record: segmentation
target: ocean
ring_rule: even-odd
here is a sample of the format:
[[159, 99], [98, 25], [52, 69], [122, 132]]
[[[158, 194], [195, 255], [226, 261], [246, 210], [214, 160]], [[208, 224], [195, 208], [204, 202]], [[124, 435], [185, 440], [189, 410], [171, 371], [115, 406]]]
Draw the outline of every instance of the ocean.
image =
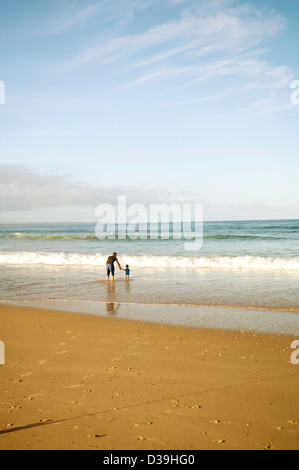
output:
[[[256, 221], [204, 222], [202, 245], [198, 246], [188, 239], [190, 249], [186, 249], [186, 241], [182, 236], [181, 224], [162, 224], [152, 227], [147, 224], [141, 225], [133, 232], [123, 226], [119, 226], [104, 239], [97, 238], [95, 223], [42, 224], [28, 225], [0, 225], [0, 303], [37, 306], [102, 315], [116, 315], [120, 317], [194, 326], [239, 328], [299, 334], [299, 220], [266, 220]], [[106, 282], [105, 264], [107, 256], [116, 251], [122, 267], [129, 263], [131, 271], [130, 281], [124, 281], [125, 273], [117, 268], [114, 285]], [[190, 225], [190, 234], [195, 233], [196, 227]]]

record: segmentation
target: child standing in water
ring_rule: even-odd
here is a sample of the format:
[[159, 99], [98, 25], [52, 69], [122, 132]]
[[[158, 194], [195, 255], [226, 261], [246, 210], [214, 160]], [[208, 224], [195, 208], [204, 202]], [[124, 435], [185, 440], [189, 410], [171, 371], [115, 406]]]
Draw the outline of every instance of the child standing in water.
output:
[[125, 269], [121, 268], [125, 271], [125, 280], [129, 280], [130, 274], [129, 264], [128, 266], [127, 264]]

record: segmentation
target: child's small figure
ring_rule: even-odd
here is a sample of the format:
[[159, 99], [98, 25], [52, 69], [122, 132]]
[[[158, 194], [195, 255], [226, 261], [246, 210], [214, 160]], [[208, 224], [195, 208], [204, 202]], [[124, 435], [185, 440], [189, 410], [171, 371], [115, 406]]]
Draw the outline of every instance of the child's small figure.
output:
[[130, 272], [129, 265], [126, 265], [126, 268], [122, 270], [126, 271], [125, 272], [125, 280], [129, 280], [130, 276]]

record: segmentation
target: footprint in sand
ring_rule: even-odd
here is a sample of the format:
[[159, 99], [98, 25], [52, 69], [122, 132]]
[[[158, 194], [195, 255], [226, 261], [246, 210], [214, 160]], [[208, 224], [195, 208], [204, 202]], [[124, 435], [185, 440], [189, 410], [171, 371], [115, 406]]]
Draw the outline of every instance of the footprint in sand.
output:
[[220, 440], [214, 441], [218, 444], [222, 444], [226, 442], [227, 441], [223, 440], [219, 439]]
[[114, 372], [118, 369], [116, 366], [114, 366], [110, 368], [106, 368], [107, 371]]
[[160, 441], [158, 437], [152, 437], [154, 438], [148, 437], [138, 436], [137, 439], [139, 442], [147, 441], [159, 444], [159, 445], [163, 445], [164, 447], [165, 443], [161, 441]]
[[24, 398], [28, 401], [34, 400], [35, 398], [36, 397], [44, 395], [44, 393], [37, 393], [29, 396], [27, 396]]
[[76, 384], [78, 385], [73, 385], [65, 386], [62, 388], [67, 388], [71, 389], [78, 388], [82, 386], [82, 384]]
[[20, 376], [21, 377], [27, 377], [33, 374], [33, 372], [29, 372], [27, 373]]
[[15, 411], [17, 411], [23, 408], [21, 405], [20, 405], [14, 404], [16, 405], [12, 405], [9, 411], [9, 413], [11, 413]]
[[273, 449], [273, 445], [271, 443], [265, 447], [264, 450], [272, 450]]

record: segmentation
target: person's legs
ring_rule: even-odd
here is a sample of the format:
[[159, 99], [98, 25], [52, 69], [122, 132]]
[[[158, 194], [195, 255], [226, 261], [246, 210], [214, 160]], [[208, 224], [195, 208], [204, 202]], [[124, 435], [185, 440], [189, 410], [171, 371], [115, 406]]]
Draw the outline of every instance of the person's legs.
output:
[[111, 279], [113, 283], [114, 281], [114, 266], [112, 263], [111, 268]]
[[108, 264], [107, 267], [107, 274], [106, 281], [109, 281], [110, 273], [112, 274], [112, 265]]

